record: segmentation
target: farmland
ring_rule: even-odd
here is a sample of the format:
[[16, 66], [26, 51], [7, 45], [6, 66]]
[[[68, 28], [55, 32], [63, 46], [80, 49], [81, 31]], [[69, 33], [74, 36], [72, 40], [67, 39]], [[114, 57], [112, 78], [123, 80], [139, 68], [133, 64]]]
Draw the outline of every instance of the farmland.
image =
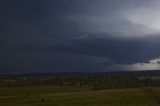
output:
[[66, 87], [46, 86], [32, 86], [28, 87], [11, 87], [0, 88], [0, 105], [3, 106], [149, 106], [154, 105], [159, 106], [160, 104], [160, 89], [158, 88], [151, 88], [131, 89], [121, 89], [103, 90], [93, 91], [90, 86], [82, 87]]

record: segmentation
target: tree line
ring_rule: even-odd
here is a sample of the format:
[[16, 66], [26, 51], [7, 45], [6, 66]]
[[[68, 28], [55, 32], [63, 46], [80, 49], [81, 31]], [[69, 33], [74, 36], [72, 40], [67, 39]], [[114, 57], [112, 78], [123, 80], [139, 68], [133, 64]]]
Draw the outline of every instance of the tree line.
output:
[[154, 78], [153, 76], [145, 77], [144, 78], [140, 76], [135, 75], [111, 74], [97, 74], [92, 75], [93, 74], [89, 75], [66, 75], [40, 76], [30, 76], [26, 77], [22, 76], [6, 77], [0, 77], [0, 87], [10, 87], [25, 86], [29, 86], [44, 85], [63, 86], [73, 86], [77, 87], [90, 86], [94, 89], [92, 90], [110, 89], [116, 89], [127, 88], [131, 88], [150, 87], [160, 87], [160, 79], [158, 78]]

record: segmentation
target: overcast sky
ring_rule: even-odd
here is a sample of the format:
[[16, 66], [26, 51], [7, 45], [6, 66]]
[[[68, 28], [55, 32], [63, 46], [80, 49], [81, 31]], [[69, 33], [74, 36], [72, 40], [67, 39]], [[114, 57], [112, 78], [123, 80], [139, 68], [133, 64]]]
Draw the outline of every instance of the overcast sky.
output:
[[128, 71], [137, 70], [144, 70], [159, 69], [160, 67], [160, 16], [160, 0], [0, 0], [0, 50], [1, 48], [0, 57], [0, 74], [24, 73], [37, 72], [86, 72], [117, 71], [124, 70]]

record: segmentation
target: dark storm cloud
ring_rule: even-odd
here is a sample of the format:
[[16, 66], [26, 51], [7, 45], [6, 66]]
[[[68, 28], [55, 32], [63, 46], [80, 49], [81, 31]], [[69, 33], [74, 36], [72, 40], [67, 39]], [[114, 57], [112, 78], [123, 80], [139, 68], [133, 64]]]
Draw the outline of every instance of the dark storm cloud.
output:
[[146, 62], [151, 59], [160, 57], [160, 48], [159, 50], [160, 41], [159, 43], [160, 37], [156, 35], [148, 36], [144, 38], [138, 38], [124, 39], [108, 37], [109, 38], [99, 38], [98, 36], [110, 35], [106, 33], [104, 34], [90, 35], [88, 38], [82, 39], [71, 40], [68, 45], [47, 46], [40, 46], [36, 47], [30, 46], [22, 46], [17, 50], [22, 51], [32, 52], [43, 51], [60, 51], [69, 52], [74, 54], [78, 54], [91, 56], [100, 57], [105, 57], [118, 63], [128, 64], [140, 62]]
[[[4, 74], [6, 69], [6, 73], [22, 72], [33, 71], [53, 70], [51, 71], [73, 71], [77, 69], [79, 71], [88, 71], [105, 70], [104, 67], [100, 67], [96, 65], [99, 60], [94, 59], [100, 57], [110, 59], [109, 61], [114, 61], [118, 63], [132, 63], [144, 61], [148, 61], [148, 59], [159, 57], [159, 51], [158, 47], [160, 38], [154, 36], [150, 38], [145, 37], [134, 39], [130, 38], [130, 36], [141, 36], [153, 31], [154, 33], [154, 30], [147, 27], [130, 22], [126, 19], [125, 15], [129, 13], [131, 9], [136, 9], [150, 4], [153, 1], [149, 0], [0, 0], [0, 51], [0, 69]], [[118, 39], [122, 37], [122, 39]]]
[[125, 63], [125, 64], [129, 63], [146, 62], [151, 59], [160, 57], [160, 51], [159, 47], [160, 43], [159, 44], [160, 37], [154, 36], [150, 37], [148, 37], [140, 39], [133, 38], [131, 39], [122, 39], [104, 38], [96, 38], [96, 37], [85, 39], [83, 41], [83, 39], [72, 41], [71, 42], [71, 46], [65, 46], [61, 48], [56, 48], [59, 50], [66, 51], [74, 53], [82, 54], [86, 55], [103, 57], [107, 57], [112, 60], [118, 63]]
[[[48, 39], [52, 39], [52, 42], [56, 42], [60, 40], [68, 39], [82, 35], [89, 32], [89, 33], [94, 31], [95, 29], [101, 29], [101, 25], [100, 26], [95, 23], [101, 24], [104, 23], [104, 22], [108, 20], [112, 23], [113, 23], [114, 19], [121, 20], [122, 15], [123, 11], [132, 8], [134, 8], [142, 6], [148, 3], [148, 0], [141, 0], [137, 3], [130, 0], [119, 0], [121, 1], [113, 0], [79, 0], [26, 0], [1, 0], [0, 4], [1, 16], [2, 16], [0, 19], [2, 23], [0, 26], [2, 31], [2, 35], [7, 32], [7, 36], [8, 34], [15, 36], [19, 35], [22, 36], [28, 36], [14, 31], [17, 30], [21, 30], [28, 29], [24, 31], [22, 32], [24, 33], [28, 33], [28, 32], [34, 33], [32, 38], [37, 37], [34, 31], [38, 31], [38, 35], [40, 36], [49, 37]], [[33, 32], [31, 32], [28, 28], [28, 27], [33, 29]], [[28, 26], [25, 26], [27, 22]], [[13, 31], [14, 32], [16, 33], [13, 35]], [[19, 36], [16, 38], [19, 39]], [[103, 16], [105, 20], [103, 20]]]

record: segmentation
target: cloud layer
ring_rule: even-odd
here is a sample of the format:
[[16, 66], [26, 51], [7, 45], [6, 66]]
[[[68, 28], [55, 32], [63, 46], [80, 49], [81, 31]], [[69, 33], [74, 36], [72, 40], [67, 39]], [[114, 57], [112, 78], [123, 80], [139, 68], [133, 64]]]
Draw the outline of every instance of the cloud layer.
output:
[[[121, 66], [117, 68], [130, 70], [130, 69], [134, 70], [135, 64], [148, 62], [150, 60], [160, 57], [159, 41], [160, 39], [160, 32], [158, 28], [158, 19], [159, 8], [157, 4], [160, 4], [158, 0], [112, 0], [42, 0], [0, 0], [0, 11], [1, 15], [0, 20], [0, 40], [1, 44], [0, 47], [1, 51], [0, 56], [0, 67], [1, 73], [16, 73], [45, 71], [49, 71], [53, 72], [58, 71], [104, 71], [117, 70], [112, 65], [117, 65], [121, 64]], [[142, 69], [147, 69], [140, 65], [136, 65]], [[100, 64], [104, 62], [105, 66]], [[124, 66], [129, 64], [133, 66]], [[143, 14], [139, 14], [142, 10]], [[151, 17], [155, 17], [152, 21]]]

